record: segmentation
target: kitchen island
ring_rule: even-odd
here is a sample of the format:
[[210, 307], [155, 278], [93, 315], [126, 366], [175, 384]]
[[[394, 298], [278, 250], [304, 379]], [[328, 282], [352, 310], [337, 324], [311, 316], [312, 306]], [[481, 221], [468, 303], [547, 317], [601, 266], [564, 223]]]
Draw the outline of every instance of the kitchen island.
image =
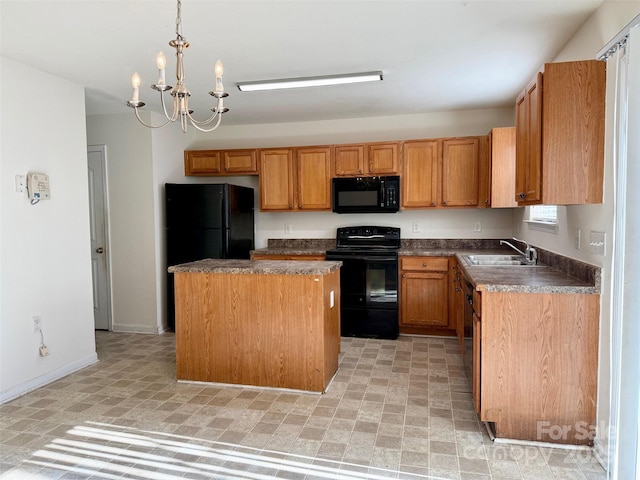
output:
[[325, 391], [337, 370], [340, 345], [340, 262], [310, 261], [266, 261], [208, 259], [170, 267], [169, 272], [175, 275], [176, 341], [176, 372], [178, 380], [224, 383], [293, 389], [320, 393]]

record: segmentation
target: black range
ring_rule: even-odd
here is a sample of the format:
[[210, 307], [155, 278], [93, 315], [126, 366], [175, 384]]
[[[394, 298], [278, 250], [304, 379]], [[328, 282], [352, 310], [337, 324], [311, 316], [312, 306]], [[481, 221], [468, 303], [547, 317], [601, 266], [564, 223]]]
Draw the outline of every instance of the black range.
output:
[[326, 252], [326, 260], [338, 260], [344, 262], [340, 271], [341, 285], [341, 336], [394, 339], [399, 336], [398, 317], [398, 251], [400, 247], [400, 228], [375, 226], [358, 226], [337, 228], [336, 248]]

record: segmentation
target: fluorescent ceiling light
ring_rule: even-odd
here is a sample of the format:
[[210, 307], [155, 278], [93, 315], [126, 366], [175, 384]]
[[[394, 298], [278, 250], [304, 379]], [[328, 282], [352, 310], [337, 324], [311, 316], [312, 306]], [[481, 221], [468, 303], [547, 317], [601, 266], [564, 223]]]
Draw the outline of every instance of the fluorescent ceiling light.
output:
[[367, 72], [335, 75], [279, 79], [260, 81], [238, 82], [237, 86], [240, 91], [254, 91], [284, 89], [345, 84], [362, 82], [379, 81], [383, 80], [383, 76], [382, 71]]

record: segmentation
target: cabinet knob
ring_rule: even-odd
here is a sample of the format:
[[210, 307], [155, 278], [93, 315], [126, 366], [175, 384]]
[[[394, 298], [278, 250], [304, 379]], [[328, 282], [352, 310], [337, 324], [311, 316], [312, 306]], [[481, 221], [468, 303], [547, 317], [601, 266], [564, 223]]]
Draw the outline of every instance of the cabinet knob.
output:
[[406, 278], [406, 274], [402, 274], [402, 278]]
[[526, 194], [524, 193], [519, 193], [518, 196], [519, 199], [524, 199], [526, 196]]
[[444, 204], [442, 205], [447, 205], [448, 202], [446, 201], [441, 202]]
[[484, 203], [488, 205], [489, 204], [489, 200], [487, 198], [486, 200], [485, 198]]
[[436, 205], [435, 202], [432, 202], [431, 205], [433, 207], [437, 206]]
[[427, 263], [425, 262], [423, 262], [422, 266], [425, 267], [427, 267]]
[[360, 173], [362, 173], [362, 169], [358, 169], [358, 173], [362, 174]]

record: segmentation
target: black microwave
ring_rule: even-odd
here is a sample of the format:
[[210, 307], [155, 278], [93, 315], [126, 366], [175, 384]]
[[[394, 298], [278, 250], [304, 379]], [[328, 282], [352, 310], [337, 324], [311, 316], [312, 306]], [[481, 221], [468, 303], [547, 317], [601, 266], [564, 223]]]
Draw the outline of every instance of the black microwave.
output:
[[333, 211], [337, 213], [393, 213], [399, 210], [400, 176], [375, 176], [373, 177], [333, 178], [332, 185]]

